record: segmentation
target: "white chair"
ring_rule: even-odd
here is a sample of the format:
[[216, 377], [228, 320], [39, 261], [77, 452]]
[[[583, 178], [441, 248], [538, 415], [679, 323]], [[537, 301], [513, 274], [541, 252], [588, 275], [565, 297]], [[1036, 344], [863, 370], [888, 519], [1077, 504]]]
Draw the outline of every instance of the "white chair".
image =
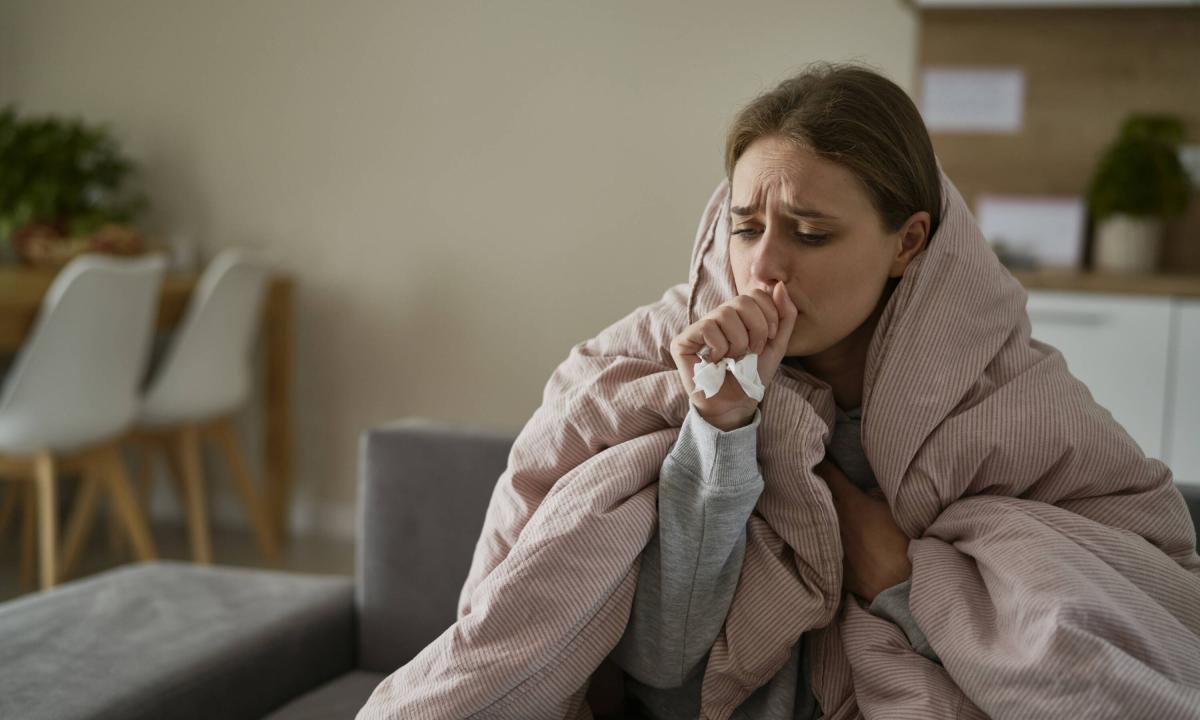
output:
[[0, 475], [26, 483], [26, 539], [31, 539], [35, 511], [41, 588], [51, 588], [58, 580], [56, 485], [58, 472], [81, 472], [82, 480], [64, 541], [67, 555], [78, 552], [99, 489], [107, 489], [139, 560], [156, 556], [153, 541], [128, 481], [117, 442], [136, 418], [139, 386], [147, 362], [166, 261], [159, 255], [127, 260], [87, 254], [71, 261], [57, 274], [45, 296], [35, 325], [6, 379], [0, 399]]
[[138, 417], [138, 429], [131, 437], [144, 448], [140, 481], [143, 497], [148, 497], [154, 449], [162, 451], [175, 478], [182, 484], [182, 501], [186, 510], [193, 559], [206, 564], [212, 559], [200, 449], [202, 440], [211, 439], [223, 453], [236, 489], [244, 503], [261, 550], [269, 560], [278, 556], [277, 540], [234, 430], [234, 415], [247, 402], [252, 382], [252, 356], [263, 303], [271, 273], [268, 265], [242, 250], [228, 249], [219, 253], [208, 265], [197, 286], [175, 338], [147, 390]]

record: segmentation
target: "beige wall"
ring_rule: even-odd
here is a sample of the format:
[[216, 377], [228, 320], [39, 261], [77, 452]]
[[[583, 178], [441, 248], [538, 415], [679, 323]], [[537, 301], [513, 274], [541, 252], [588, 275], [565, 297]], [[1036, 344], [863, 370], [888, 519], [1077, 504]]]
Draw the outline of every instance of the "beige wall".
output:
[[201, 241], [204, 258], [230, 243], [270, 248], [298, 282], [295, 397], [297, 505], [301, 523], [347, 532], [351, 529], [357, 435], [366, 427], [400, 416], [426, 416], [516, 432], [537, 406], [547, 377], [571, 347], [684, 279], [697, 215], [720, 176], [723, 132], [737, 106], [809, 60], [865, 60], [910, 89], [916, 52], [916, 15], [899, 0], [792, 2], [302, 2], [30, 1], [7, 0], [0, 4], [0, 102], [16, 101], [25, 112], [69, 112], [108, 122], [145, 166], [144, 181], [156, 208], [147, 226], [161, 234], [190, 231]]

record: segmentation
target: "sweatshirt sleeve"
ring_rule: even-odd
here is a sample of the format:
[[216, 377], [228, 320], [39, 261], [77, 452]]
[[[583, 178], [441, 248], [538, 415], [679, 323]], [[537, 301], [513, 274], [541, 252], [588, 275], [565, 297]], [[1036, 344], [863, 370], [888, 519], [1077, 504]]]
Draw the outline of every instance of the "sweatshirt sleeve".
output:
[[911, 578], [880, 592], [869, 605], [869, 612], [879, 617], [889, 620], [901, 628], [915, 651], [932, 661], [941, 664], [940, 659], [929, 644], [926, 637], [916, 623], [911, 613], [909, 602]]
[[724, 622], [738, 580], [745, 551], [746, 523], [764, 487], [756, 453], [757, 432], [762, 410], [757, 410], [750, 425], [726, 433], [712, 426], [691, 406], [675, 445], [665, 459], [659, 476], [658, 503], [658, 530], [643, 551], [641, 568], [630, 620], [611, 658], [637, 681], [656, 688], [679, 688], [708, 653]]

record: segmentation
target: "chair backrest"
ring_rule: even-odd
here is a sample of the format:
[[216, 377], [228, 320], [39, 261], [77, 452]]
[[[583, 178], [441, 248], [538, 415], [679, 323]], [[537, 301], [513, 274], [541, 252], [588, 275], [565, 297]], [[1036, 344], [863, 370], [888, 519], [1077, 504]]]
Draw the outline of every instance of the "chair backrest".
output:
[[493, 488], [504, 470], [515, 437], [420, 419], [410, 419], [369, 430], [362, 436], [360, 450], [356, 587], [359, 669], [388, 673], [403, 665], [454, 622], [459, 593], [467, 576]]
[[265, 261], [242, 249], [224, 249], [210, 262], [200, 279], [177, 332], [143, 398], [142, 419], [149, 422], [173, 422], [199, 419], [236, 410], [246, 401], [252, 382], [252, 357], [262, 306], [271, 272]]
[[161, 254], [127, 260], [91, 254], [72, 259], [56, 276], [43, 299], [38, 318], [7, 377], [0, 398], [0, 418], [4, 418], [0, 446], [10, 451], [22, 448], [64, 450], [101, 441], [127, 428], [137, 412], [139, 385], [147, 363], [166, 260]]

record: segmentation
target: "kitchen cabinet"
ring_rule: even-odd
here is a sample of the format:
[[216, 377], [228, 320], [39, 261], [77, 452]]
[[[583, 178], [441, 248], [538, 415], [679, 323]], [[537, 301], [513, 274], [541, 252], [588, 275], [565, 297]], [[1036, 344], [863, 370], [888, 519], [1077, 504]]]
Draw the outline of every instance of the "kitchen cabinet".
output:
[[1179, 299], [1174, 302], [1172, 310], [1172, 341], [1169, 388], [1167, 403], [1167, 434], [1165, 440], [1165, 453], [1169, 465], [1175, 473], [1177, 483], [1200, 489], [1200, 299]]
[[1111, 413], [1148, 455], [1166, 461], [1165, 452], [1171, 444], [1164, 441], [1168, 400], [1174, 378], [1169, 377], [1172, 361], [1172, 317], [1176, 300], [1166, 297], [1038, 290], [1029, 292], [1027, 307], [1032, 327], [1032, 336], [1061, 350], [1072, 374], [1086, 384], [1097, 402]]
[[1062, 8], [1119, 7], [1142, 8], [1190, 6], [1200, 5], [1200, 0], [914, 0], [915, 6], [920, 9], [934, 9], [945, 8], [956, 9], [1023, 8]]

